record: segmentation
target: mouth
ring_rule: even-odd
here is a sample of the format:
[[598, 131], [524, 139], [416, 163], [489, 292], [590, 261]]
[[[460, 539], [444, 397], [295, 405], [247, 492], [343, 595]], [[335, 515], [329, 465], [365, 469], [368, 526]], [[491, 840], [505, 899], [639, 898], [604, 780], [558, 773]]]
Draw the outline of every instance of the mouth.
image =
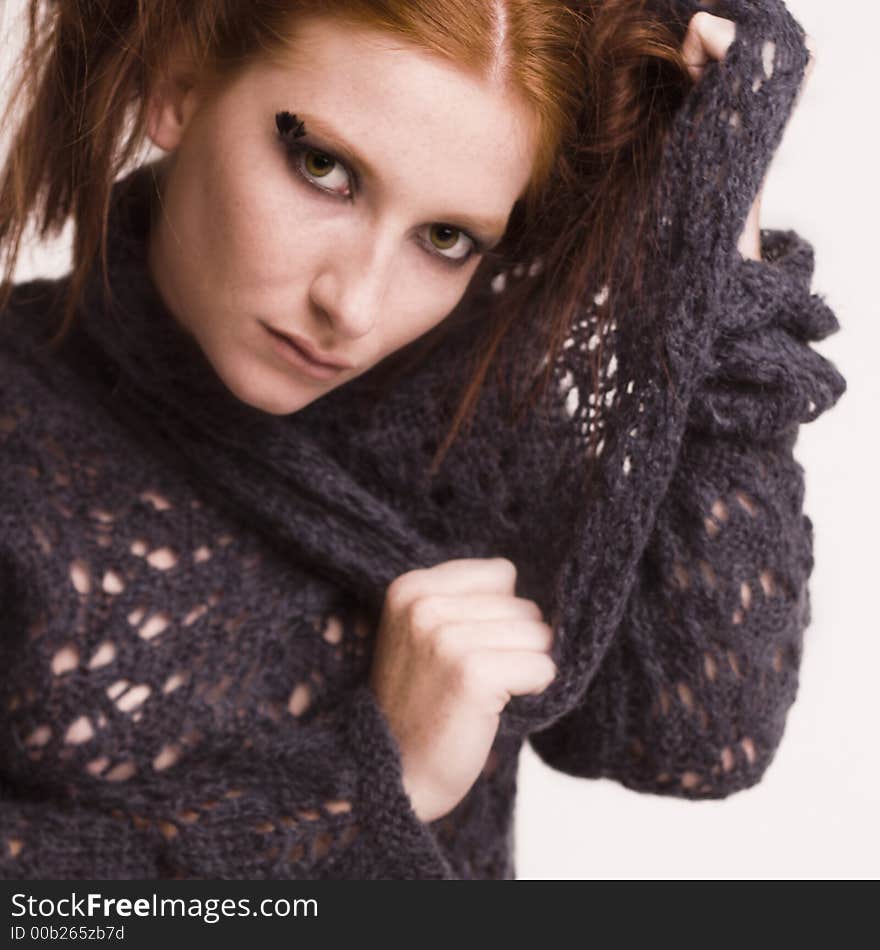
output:
[[296, 369], [313, 378], [322, 379], [333, 379], [350, 367], [337, 364], [332, 364], [314, 359], [295, 339], [263, 323], [264, 327], [269, 335], [274, 349], [285, 361]]

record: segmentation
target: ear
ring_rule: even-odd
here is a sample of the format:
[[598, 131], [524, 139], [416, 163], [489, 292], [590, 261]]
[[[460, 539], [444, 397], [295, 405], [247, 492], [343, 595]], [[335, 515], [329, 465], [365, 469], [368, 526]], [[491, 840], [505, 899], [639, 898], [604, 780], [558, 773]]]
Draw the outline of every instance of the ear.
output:
[[151, 141], [163, 151], [170, 152], [176, 149], [183, 137], [190, 120], [197, 110], [201, 98], [196, 81], [196, 75], [189, 59], [177, 54], [167, 71], [157, 83], [150, 94], [147, 118], [147, 133]]

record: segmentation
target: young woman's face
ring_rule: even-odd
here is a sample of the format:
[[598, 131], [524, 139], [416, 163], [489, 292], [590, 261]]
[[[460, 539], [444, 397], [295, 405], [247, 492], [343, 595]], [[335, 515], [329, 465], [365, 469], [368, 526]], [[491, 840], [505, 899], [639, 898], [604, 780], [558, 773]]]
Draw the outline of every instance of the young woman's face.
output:
[[[156, 97], [150, 124], [150, 139], [170, 155], [159, 216], [150, 238], [149, 271], [171, 313], [195, 337], [224, 384], [241, 400], [272, 414], [289, 414], [364, 372], [440, 323], [456, 307], [481, 259], [479, 241], [491, 248], [502, 236], [511, 210], [527, 184], [533, 163], [534, 131], [528, 111], [505, 93], [382, 33], [341, 27], [325, 17], [301, 22], [289, 64], [253, 66], [218, 96], [203, 96], [195, 90]], [[289, 349], [267, 327], [303, 338], [328, 357], [350, 366], [318, 380], [283, 356]], [[280, 135], [275, 116], [286, 111], [304, 123], [305, 137]]]

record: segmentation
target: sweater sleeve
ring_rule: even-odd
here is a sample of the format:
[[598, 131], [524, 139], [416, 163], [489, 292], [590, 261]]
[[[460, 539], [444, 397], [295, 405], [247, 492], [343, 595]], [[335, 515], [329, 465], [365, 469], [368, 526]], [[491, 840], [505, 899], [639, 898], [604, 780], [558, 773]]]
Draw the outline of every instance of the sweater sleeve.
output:
[[[243, 741], [241, 730], [220, 727], [184, 737], [190, 745], [182, 756], [172, 740], [157, 751], [102, 715], [100, 695], [73, 671], [60, 677], [28, 648], [43, 621], [29, 615], [29, 573], [11, 560], [0, 544], [0, 629], [5, 678], [0, 687], [0, 879], [156, 879], [160, 878], [391, 879], [444, 879], [454, 877], [430, 826], [416, 816], [404, 787], [397, 745], [371, 688], [361, 681], [308, 722], [286, 719]], [[113, 695], [127, 710], [139, 701], [136, 686], [130, 700]], [[182, 725], [166, 719], [167, 732], [180, 737]], [[0, 517], [0, 543], [8, 539], [8, 520]], [[40, 640], [51, 638], [51, 630], [41, 629]], [[66, 725], [59, 731], [51, 726], [56, 720]], [[58, 661], [64, 653], [50, 649]]]
[[836, 366], [808, 345], [840, 329], [837, 318], [821, 296], [810, 292], [814, 249], [794, 231], [762, 231], [762, 261], [742, 260], [732, 274], [710, 373], [692, 402], [679, 463], [660, 507], [618, 631], [579, 704], [545, 729], [529, 735], [530, 746], [551, 766], [574, 776], [611, 778], [634, 790], [690, 798], [721, 798], [758, 782], [775, 755], [797, 690], [804, 632], [811, 619], [809, 580], [813, 567], [813, 525], [803, 510], [804, 471], [792, 454], [800, 424], [811, 421], [836, 403], [847, 387]]
[[82, 794], [76, 804], [57, 794], [37, 793], [3, 776], [0, 808], [3, 848], [0, 857], [0, 879], [157, 879], [161, 878], [322, 879], [451, 879], [453, 875], [429, 826], [419, 821], [401, 783], [399, 757], [384, 716], [367, 684], [356, 687], [318, 726], [293, 728], [276, 747], [237, 757], [218, 742], [215, 754], [187, 766], [177, 778], [164, 780], [114, 803], [111, 796]]

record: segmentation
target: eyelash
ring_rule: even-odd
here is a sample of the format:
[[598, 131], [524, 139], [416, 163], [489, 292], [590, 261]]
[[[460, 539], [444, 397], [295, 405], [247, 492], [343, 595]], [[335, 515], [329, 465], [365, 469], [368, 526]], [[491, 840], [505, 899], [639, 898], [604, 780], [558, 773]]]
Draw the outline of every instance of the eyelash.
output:
[[[310, 152], [325, 156], [340, 165], [345, 171], [354, 187], [354, 191], [358, 191], [359, 183], [357, 177], [347, 165], [330, 151], [302, 142], [283, 138], [284, 144], [294, 170], [307, 184], [323, 195], [340, 200], [353, 201], [353, 196], [339, 195], [317, 184], [300, 167], [297, 159], [302, 155]], [[486, 248], [480, 240], [466, 230], [449, 225], [443, 225], [463, 235], [471, 242], [472, 248], [471, 252], [459, 259], [454, 259], [433, 250], [421, 242], [427, 253], [448, 266], [455, 268], [463, 267], [476, 255], [492, 257], [496, 256]]]

